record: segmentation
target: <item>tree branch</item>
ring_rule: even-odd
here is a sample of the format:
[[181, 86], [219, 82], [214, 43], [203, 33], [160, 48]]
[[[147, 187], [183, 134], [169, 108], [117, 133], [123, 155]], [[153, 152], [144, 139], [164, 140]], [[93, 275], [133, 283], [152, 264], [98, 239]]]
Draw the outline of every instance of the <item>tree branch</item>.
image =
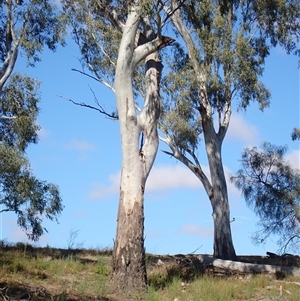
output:
[[5, 209], [1, 209], [0, 212], [1, 213], [6, 212], [10, 212], [14, 211], [14, 210], [6, 208]]
[[117, 120], [119, 119], [117, 114], [113, 113], [107, 113], [102, 106], [98, 103], [96, 104], [100, 107], [99, 108], [92, 106], [82, 102], [80, 103], [73, 100], [60, 95], [57, 95], [57, 96], [70, 102], [78, 106], [80, 106], [95, 110], [113, 120]]
[[115, 9], [110, 5], [111, 1], [107, 1], [99, 0], [97, 4], [98, 4], [98, 8], [100, 13], [105, 16], [106, 16], [113, 26], [119, 30], [122, 33], [125, 27], [125, 24], [119, 20], [118, 15], [118, 14]]
[[173, 152], [163, 151], [166, 154], [171, 156], [175, 158], [181, 162], [190, 169], [201, 182], [203, 185], [206, 192], [209, 197], [211, 196], [212, 187], [210, 182], [209, 180], [203, 171], [200, 164], [199, 163], [197, 159], [195, 164], [177, 149], [177, 147], [172, 143], [171, 139], [167, 134], [167, 138], [165, 139], [161, 137], [159, 137], [159, 139], [166, 143], [170, 148]]
[[78, 70], [79, 69], [72, 68], [71, 70], [82, 74], [90, 78], [95, 80], [95, 81], [99, 82], [110, 89], [111, 90], [115, 93], [115, 89], [108, 83], [104, 81], [100, 78], [98, 78], [86, 73], [86, 72]]
[[14, 116], [8, 116], [2, 115], [1, 117], [0, 115], [0, 119], [7, 119], [5, 120], [15, 119], [18, 117]]
[[[184, 0], [180, 0], [182, 1], [179, 1], [179, 3], [177, 7], [172, 10], [170, 9], [166, 9], [167, 17], [163, 20], [162, 24], [162, 28], [163, 26], [166, 22], [177, 10], [181, 8], [184, 3]], [[160, 0], [159, 1], [159, 2], [164, 8], [165, 4]]]
[[161, 39], [159, 36], [153, 40], [146, 43], [138, 46], [134, 51], [133, 60], [133, 64], [135, 65], [152, 53], [167, 46], [172, 44], [175, 40], [169, 37], [162, 36]]

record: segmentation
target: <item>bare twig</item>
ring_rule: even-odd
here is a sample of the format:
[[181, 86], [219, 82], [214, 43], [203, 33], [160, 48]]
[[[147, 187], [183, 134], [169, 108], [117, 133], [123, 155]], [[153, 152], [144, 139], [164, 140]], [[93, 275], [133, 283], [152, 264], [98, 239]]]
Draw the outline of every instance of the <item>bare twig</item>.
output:
[[167, 12], [167, 16], [166, 17], [163, 21], [162, 24], [162, 28], [166, 22], [177, 10], [181, 8], [181, 7], [184, 3], [184, 0], [180, 0], [182, 1], [179, 1], [178, 6], [172, 10], [171, 9], [166, 7], [164, 3], [161, 1], [159, 1], [162, 6], [164, 7], [166, 12]]
[[[113, 87], [108, 83], [100, 78], [95, 77], [83, 71], [73, 68], [70, 70], [77, 72], [78, 72], [92, 79], [93, 79], [98, 82], [102, 83], [102, 84], [110, 89], [115, 93], [115, 91]], [[91, 65], [90, 68], [92, 68]]]
[[56, 95], [59, 97], [68, 101], [69, 101], [74, 104], [80, 106], [95, 110], [106, 116], [110, 119], [114, 120], [118, 120], [119, 119], [117, 114], [113, 113], [107, 113], [104, 109], [103, 107], [98, 104], [99, 108], [92, 106], [82, 102], [80, 103], [73, 100], [60, 95]]
[[0, 288], [0, 294], [4, 301], [9, 301], [10, 298], [9, 297], [7, 294], [9, 288], [7, 287], [2, 287], [4, 288]]
[[0, 119], [15, 119], [18, 117], [14, 116], [6, 116], [2, 115], [1, 117], [0, 115]]

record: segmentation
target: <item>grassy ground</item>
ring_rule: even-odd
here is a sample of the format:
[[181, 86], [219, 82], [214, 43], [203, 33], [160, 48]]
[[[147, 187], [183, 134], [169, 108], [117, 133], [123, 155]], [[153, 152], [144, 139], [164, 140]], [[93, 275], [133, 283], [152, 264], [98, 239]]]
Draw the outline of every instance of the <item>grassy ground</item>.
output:
[[[13, 246], [1, 243], [0, 252], [0, 300], [10, 301], [21, 300], [50, 301], [83, 301], [87, 300], [110, 301], [126, 301], [109, 294], [109, 289], [107, 283], [110, 268], [111, 252], [107, 250], [70, 250], [47, 248], [35, 248], [29, 245], [20, 243]], [[265, 275], [248, 276], [244, 275], [236, 275], [218, 276], [214, 274], [205, 273], [195, 265], [180, 265], [171, 260], [161, 265], [157, 265], [157, 257], [147, 255], [147, 269], [149, 285], [149, 293], [141, 300], [150, 301], [222, 301], [261, 300], [267, 301], [274, 300], [300, 301], [300, 279], [289, 278], [277, 280]]]

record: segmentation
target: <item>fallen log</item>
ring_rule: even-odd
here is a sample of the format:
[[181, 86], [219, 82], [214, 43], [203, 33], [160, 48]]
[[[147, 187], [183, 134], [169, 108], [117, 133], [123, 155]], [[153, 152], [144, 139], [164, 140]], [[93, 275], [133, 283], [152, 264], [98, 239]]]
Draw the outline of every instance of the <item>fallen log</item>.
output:
[[198, 259], [205, 265], [207, 265], [232, 272], [245, 273], [257, 273], [278, 274], [289, 275], [297, 277], [300, 277], [300, 268], [298, 267], [281, 266], [275, 265], [265, 264], [247, 263], [243, 262], [226, 260], [218, 259], [212, 257], [208, 255], [198, 255]]

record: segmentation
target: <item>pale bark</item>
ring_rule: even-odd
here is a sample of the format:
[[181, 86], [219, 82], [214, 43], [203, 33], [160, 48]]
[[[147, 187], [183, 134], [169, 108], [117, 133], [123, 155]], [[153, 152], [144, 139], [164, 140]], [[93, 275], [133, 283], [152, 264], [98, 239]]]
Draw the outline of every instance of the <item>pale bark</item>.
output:
[[[136, 46], [135, 40], [138, 35], [139, 14], [140, 8], [137, 3], [131, 7], [123, 32], [117, 63], [115, 81], [115, 87], [121, 136], [122, 152], [122, 166], [116, 240], [114, 246], [110, 279], [111, 287], [113, 291], [128, 295], [146, 291], [147, 285], [144, 242], [144, 194], [146, 181], [155, 159], [158, 147], [158, 141], [157, 126], [160, 109], [159, 84], [161, 72], [163, 67], [158, 57], [157, 49], [166, 45], [160, 36], [144, 44]], [[146, 94], [145, 105], [138, 116], [136, 112], [132, 84], [132, 75], [137, 63], [145, 58], [146, 72], [145, 77]]]
[[144, 219], [143, 200], [145, 180], [139, 154], [139, 138], [141, 130], [139, 126], [135, 110], [132, 83], [133, 62], [134, 48], [134, 43], [140, 16], [138, 11], [140, 6], [132, 7], [127, 19], [120, 44], [119, 53], [116, 70], [115, 85], [116, 96], [120, 126], [122, 149], [122, 167], [120, 189], [120, 194], [117, 227], [117, 231], [112, 260], [111, 283], [112, 290], [128, 294], [132, 293], [136, 290], [146, 290], [146, 284], [145, 253], [143, 243], [143, 235]]
[[13, 5], [12, 1], [6, 1], [7, 16], [6, 29], [6, 39], [5, 43], [6, 49], [6, 56], [2, 66], [0, 70], [0, 95], [1, 93], [4, 85], [10, 76], [14, 68], [17, 58], [18, 54], [19, 40], [16, 36], [14, 30], [13, 9]]

